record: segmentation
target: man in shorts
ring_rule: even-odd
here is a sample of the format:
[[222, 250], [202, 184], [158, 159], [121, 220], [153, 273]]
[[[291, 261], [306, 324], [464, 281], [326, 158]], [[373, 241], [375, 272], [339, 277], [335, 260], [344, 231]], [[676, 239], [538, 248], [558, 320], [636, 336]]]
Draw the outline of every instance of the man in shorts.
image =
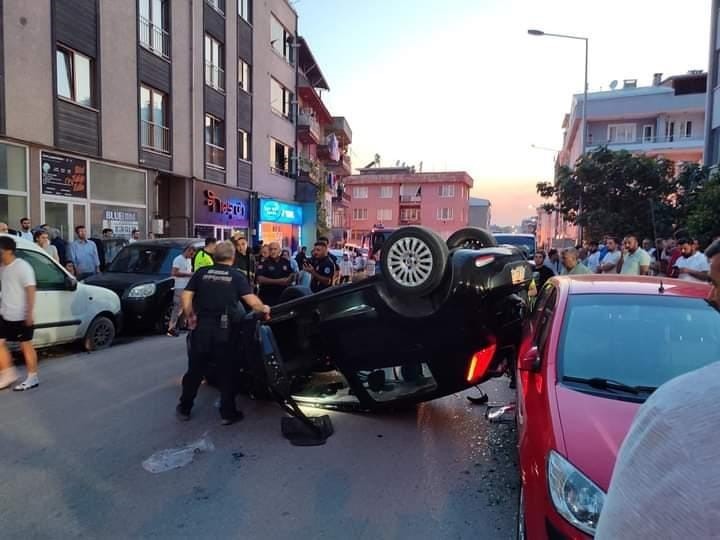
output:
[[17, 373], [13, 365], [10, 353], [7, 346], [7, 341], [18, 342], [24, 357], [27, 369], [27, 379], [13, 388], [16, 391], [24, 391], [37, 387], [39, 383], [37, 364], [37, 355], [32, 344], [34, 329], [33, 313], [36, 293], [36, 282], [33, 268], [25, 261], [16, 257], [16, 243], [13, 238], [4, 236], [0, 238], [0, 283], [2, 294], [0, 301], [0, 390], [11, 386], [17, 379]]

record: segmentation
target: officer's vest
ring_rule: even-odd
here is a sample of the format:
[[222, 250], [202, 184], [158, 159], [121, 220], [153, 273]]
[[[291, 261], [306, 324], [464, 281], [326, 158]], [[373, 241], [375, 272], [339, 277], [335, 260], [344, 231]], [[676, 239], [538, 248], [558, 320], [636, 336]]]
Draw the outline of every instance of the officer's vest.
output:
[[209, 254], [203, 250], [199, 250], [196, 254], [193, 261], [193, 270], [196, 271], [204, 267], [213, 266], [214, 262], [210, 254]]

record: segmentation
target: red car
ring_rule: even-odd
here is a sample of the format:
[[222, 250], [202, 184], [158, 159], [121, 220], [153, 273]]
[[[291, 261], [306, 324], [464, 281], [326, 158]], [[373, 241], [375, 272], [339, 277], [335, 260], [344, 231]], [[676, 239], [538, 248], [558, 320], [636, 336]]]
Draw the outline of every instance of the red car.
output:
[[521, 483], [518, 537], [533, 539], [585, 539], [593, 536], [608, 488], [619, 448], [639, 407], [655, 389], [670, 379], [720, 359], [720, 314], [706, 299], [710, 289], [708, 285], [650, 277], [600, 276], [554, 277], [542, 289], [532, 315], [526, 324], [517, 364], [517, 413]]

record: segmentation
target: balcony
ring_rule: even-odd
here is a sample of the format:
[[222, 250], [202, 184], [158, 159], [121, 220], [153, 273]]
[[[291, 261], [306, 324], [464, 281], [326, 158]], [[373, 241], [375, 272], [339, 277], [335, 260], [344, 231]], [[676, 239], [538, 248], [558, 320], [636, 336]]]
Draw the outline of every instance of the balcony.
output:
[[141, 143], [142, 147], [151, 150], [168, 154], [170, 153], [170, 133], [169, 128], [158, 124], [143, 120], [141, 123]]
[[211, 63], [205, 63], [205, 84], [221, 92], [225, 92], [225, 73], [223, 69]]
[[155, 54], [166, 59], [170, 59], [170, 44], [169, 33], [140, 15], [139, 20], [139, 38], [142, 46]]
[[350, 156], [342, 153], [342, 148], [341, 150], [340, 161], [335, 161], [331, 160], [328, 145], [318, 145], [317, 150], [318, 157], [328, 169], [342, 176], [347, 176], [352, 174], [352, 164]]
[[313, 183], [315, 184], [319, 184], [322, 174], [322, 165], [317, 161], [304, 157], [300, 157], [298, 165], [299, 171], [299, 177], [305, 177]]
[[399, 195], [399, 201], [401, 205], [417, 206], [421, 203], [422, 199], [421, 195]]
[[611, 150], [625, 150], [631, 152], [650, 152], [673, 151], [692, 150], [696, 149], [702, 151], [704, 141], [704, 137], [672, 135], [674, 136], [667, 136], [640, 137], [633, 139], [621, 141], [598, 141], [592, 140], [588, 141], [588, 151], [593, 151], [602, 146], [606, 146]]
[[335, 133], [342, 147], [352, 143], [352, 131], [345, 117], [332, 117], [333, 123], [326, 129], [327, 133]]
[[225, 170], [225, 148], [209, 143], [205, 143], [205, 161], [208, 166], [215, 168]]
[[332, 197], [333, 206], [348, 208], [352, 199], [348, 191], [342, 190], [338, 190], [337, 194]]
[[300, 113], [298, 117], [298, 136], [301, 141], [306, 144], [316, 144], [320, 142], [322, 138], [322, 132], [319, 121], [313, 115], [306, 113]]

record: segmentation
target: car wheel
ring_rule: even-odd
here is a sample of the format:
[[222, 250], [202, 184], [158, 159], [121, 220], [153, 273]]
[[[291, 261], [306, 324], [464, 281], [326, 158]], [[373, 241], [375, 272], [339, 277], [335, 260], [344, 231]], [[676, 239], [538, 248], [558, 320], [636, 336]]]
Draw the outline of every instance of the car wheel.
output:
[[447, 265], [448, 249], [445, 243], [433, 232], [422, 227], [408, 226], [399, 229], [391, 234], [383, 244], [381, 260], [381, 270], [389, 289], [399, 294], [409, 296], [426, 295], [435, 290], [442, 282]]
[[312, 294], [312, 292], [310, 288], [302, 286], [292, 286], [286, 288], [281, 294], [279, 299], [279, 303], [283, 303], [308, 296]]
[[521, 484], [519, 494], [518, 514], [517, 521], [517, 540], [524, 540], [526, 539], [525, 514], [525, 503], [524, 490]]
[[447, 241], [447, 245], [450, 250], [458, 248], [475, 249], [497, 246], [497, 242], [491, 233], [481, 228], [473, 227], [467, 227], [457, 231], [450, 236]]
[[86, 351], [91, 352], [105, 349], [111, 346], [115, 336], [116, 331], [113, 321], [106, 317], [102, 316], [98, 316], [91, 323], [86, 333], [83, 344]]

